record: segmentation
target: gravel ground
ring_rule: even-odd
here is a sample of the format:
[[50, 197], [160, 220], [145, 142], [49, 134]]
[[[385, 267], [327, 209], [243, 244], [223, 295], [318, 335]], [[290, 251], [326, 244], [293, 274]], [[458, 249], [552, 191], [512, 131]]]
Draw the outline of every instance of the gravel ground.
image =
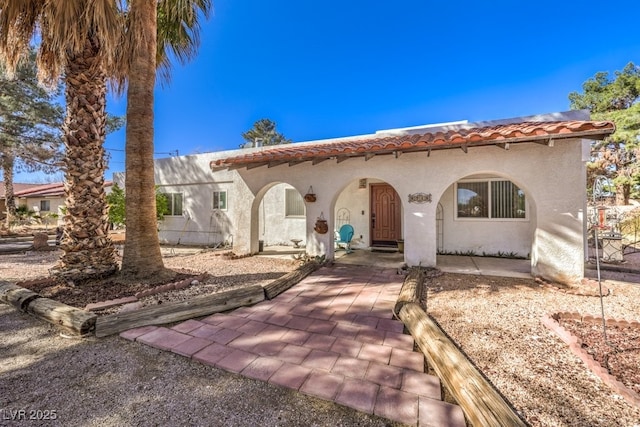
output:
[[[179, 426], [399, 426], [389, 421], [267, 383], [250, 379], [192, 361], [183, 357], [119, 338], [73, 340], [61, 338], [53, 328], [0, 303], [0, 361], [0, 425], [7, 426]], [[47, 415], [55, 420], [28, 420], [30, 416], [42, 418]], [[11, 421], [12, 414], [20, 419]]]
[[[4, 345], [0, 349], [0, 424], [6, 423], [7, 411], [24, 410], [56, 411], [58, 421], [41, 425], [180, 425], [379, 426], [395, 424], [323, 401], [195, 363], [187, 359], [115, 337], [98, 340], [67, 340], [60, 338], [53, 328], [0, 304], [0, 340]], [[577, 311], [583, 314], [600, 315], [599, 298], [566, 294], [540, 285], [530, 280], [445, 274], [428, 280], [427, 310], [532, 426], [615, 426], [640, 427], [640, 410], [629, 405], [592, 374], [564, 343], [539, 321], [543, 315], [563, 311]], [[211, 272], [229, 285], [239, 276], [244, 281], [269, 272], [284, 260], [266, 261], [264, 257], [230, 261], [207, 253], [167, 258], [166, 266]], [[44, 276], [57, 257], [56, 253], [32, 253], [5, 257], [0, 262], [0, 280], [23, 280]], [[605, 298], [606, 317], [638, 320], [640, 311], [640, 285], [608, 281], [613, 294]], [[606, 278], [638, 282], [638, 276], [626, 273], [607, 273]]]
[[[177, 355], [125, 340], [116, 336], [103, 339], [67, 339], [60, 337], [56, 329], [6, 305], [0, 305], [0, 426], [42, 425], [47, 426], [278, 426], [399, 426], [399, 424], [270, 384], [247, 378], [198, 363]], [[260, 258], [225, 261], [212, 255], [166, 258], [167, 267], [213, 269], [223, 281], [237, 275], [243, 280], [250, 279], [245, 275], [272, 271], [288, 261]], [[57, 258], [56, 253], [29, 253], [3, 256], [0, 262], [0, 280], [26, 280], [44, 276]], [[30, 415], [41, 420], [29, 420]]]
[[[630, 406], [589, 370], [570, 350], [568, 346], [542, 324], [540, 320], [544, 314], [567, 311], [600, 316], [600, 298], [566, 294], [543, 287], [532, 280], [496, 278], [446, 274], [428, 281], [427, 310], [479, 368], [532, 426], [613, 426], [640, 427], [640, 408]], [[640, 285], [607, 283], [614, 293], [604, 301], [605, 317], [638, 320], [640, 311]]]

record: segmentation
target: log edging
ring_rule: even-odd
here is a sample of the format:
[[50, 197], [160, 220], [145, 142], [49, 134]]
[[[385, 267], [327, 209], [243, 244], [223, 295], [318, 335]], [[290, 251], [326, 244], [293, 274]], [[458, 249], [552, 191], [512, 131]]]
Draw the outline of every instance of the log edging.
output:
[[[189, 300], [142, 308], [132, 311], [99, 317], [94, 313], [64, 304], [51, 299], [42, 297], [33, 291], [5, 282], [0, 282], [0, 301], [12, 305], [21, 310], [60, 327], [66, 331], [78, 335], [93, 333], [98, 337], [104, 337], [134, 327], [164, 324], [234, 309], [243, 306], [252, 305], [266, 299], [271, 299], [293, 286], [320, 267], [319, 262], [311, 261], [265, 285], [255, 285], [247, 287], [194, 298]], [[183, 286], [198, 278], [191, 278], [170, 285], [174, 287]], [[200, 307], [207, 304], [206, 310]]]
[[13, 306], [21, 311], [25, 312], [54, 325], [64, 330], [65, 332], [80, 336], [93, 333], [95, 330], [97, 315], [85, 311], [42, 296], [32, 291], [7, 282], [0, 282], [0, 302]]
[[[527, 425], [502, 396], [431, 317], [420, 306], [420, 293], [423, 287], [424, 274], [410, 272], [405, 279], [394, 313], [404, 324], [430, 365], [461, 408], [472, 425], [483, 426], [502, 426], [507, 427]], [[415, 290], [414, 295], [410, 293]], [[419, 284], [415, 282], [421, 280]]]
[[252, 305], [267, 299], [271, 299], [293, 286], [321, 266], [316, 262], [309, 262], [265, 285], [256, 285], [220, 292], [215, 294], [198, 297], [188, 300], [164, 304], [160, 306], [150, 306], [126, 312], [99, 317], [96, 326], [96, 337], [102, 337], [121, 332], [125, 330], [137, 327], [166, 324], [191, 318], [204, 316], [219, 312], [227, 311], [244, 306]]
[[292, 287], [320, 267], [319, 263], [315, 261], [310, 261], [302, 265], [295, 270], [290, 272], [275, 280], [263, 286], [265, 294], [265, 298], [271, 300], [281, 293]]
[[172, 302], [164, 304], [145, 307], [135, 310], [98, 317], [96, 325], [95, 337], [103, 337], [138, 327], [164, 324], [176, 322], [230, 310], [243, 306], [252, 305], [265, 299], [263, 287], [258, 285], [251, 286], [224, 291], [214, 294], [192, 298], [188, 300]]
[[425, 277], [424, 269], [417, 267], [412, 267], [409, 271], [405, 278], [399, 295], [394, 308], [394, 313], [399, 313], [403, 306], [410, 303], [420, 303], [423, 295], [423, 284]]

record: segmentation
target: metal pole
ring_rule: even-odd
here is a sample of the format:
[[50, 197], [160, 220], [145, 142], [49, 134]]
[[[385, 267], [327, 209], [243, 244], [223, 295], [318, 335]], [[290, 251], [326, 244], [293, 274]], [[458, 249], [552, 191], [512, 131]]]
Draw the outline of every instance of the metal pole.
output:
[[594, 182], [593, 195], [593, 201], [595, 217], [594, 237], [597, 273], [597, 277], [599, 289], [600, 305], [602, 318], [603, 334], [605, 342], [608, 344], [605, 316], [603, 298], [601, 275], [600, 265], [599, 246], [598, 232], [602, 224], [600, 224], [600, 216], [597, 211], [596, 202], [596, 197], [599, 196], [602, 191], [602, 181], [606, 181], [606, 177], [598, 176]]

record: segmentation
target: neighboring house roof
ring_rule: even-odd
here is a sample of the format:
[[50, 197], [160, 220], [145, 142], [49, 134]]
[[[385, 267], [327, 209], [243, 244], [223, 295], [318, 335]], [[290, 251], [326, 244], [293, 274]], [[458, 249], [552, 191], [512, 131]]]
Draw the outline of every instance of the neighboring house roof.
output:
[[291, 166], [303, 162], [310, 161], [314, 164], [333, 158], [340, 162], [352, 157], [363, 157], [367, 160], [375, 155], [396, 154], [411, 152], [458, 148], [466, 151], [470, 147], [493, 145], [508, 149], [510, 144], [534, 142], [550, 145], [556, 140], [570, 138], [602, 139], [615, 131], [615, 124], [605, 121], [561, 120], [559, 121], [525, 121], [477, 127], [472, 124], [455, 124], [451, 126], [424, 127], [411, 128], [379, 132], [373, 135], [337, 139], [318, 142], [272, 146], [240, 155], [222, 158], [211, 162], [211, 168], [226, 168], [233, 169], [243, 167], [251, 168], [263, 166], [271, 167], [287, 163]]
[[[16, 192], [17, 192], [41, 186], [41, 184], [35, 184], [17, 183], [13, 183], [14, 194]], [[4, 199], [5, 198], [5, 194], [4, 181], [0, 181], [0, 199]]]
[[36, 187], [31, 188], [20, 191], [14, 191], [14, 196], [23, 198], [28, 197], [35, 197], [58, 196], [64, 194], [64, 183], [52, 183], [50, 184], [42, 184]]
[[[64, 196], [64, 183], [54, 183], [50, 184], [38, 185], [35, 187], [30, 188], [20, 191], [14, 191], [14, 196], [22, 198], [33, 197], [60, 197]], [[112, 181], [105, 181], [104, 186], [108, 187], [112, 185]]]

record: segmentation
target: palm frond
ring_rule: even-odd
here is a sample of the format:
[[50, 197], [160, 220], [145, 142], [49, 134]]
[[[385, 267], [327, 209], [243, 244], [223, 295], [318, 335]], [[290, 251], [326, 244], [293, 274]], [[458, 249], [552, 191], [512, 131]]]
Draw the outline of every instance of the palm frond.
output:
[[28, 51], [29, 44], [37, 29], [38, 20], [45, 2], [36, 0], [0, 0], [0, 59], [6, 66], [8, 76], [13, 76], [22, 56]]
[[119, 2], [111, 0], [0, 0], [0, 60], [6, 64], [8, 73], [13, 73], [20, 59], [28, 50], [30, 42], [36, 39], [39, 45], [38, 56], [39, 79], [49, 86], [55, 86], [67, 63], [82, 52], [86, 47], [87, 39], [97, 43], [99, 59], [96, 63], [104, 68], [108, 76], [119, 74], [117, 53], [121, 48], [122, 27], [124, 18]]
[[157, 64], [160, 80], [167, 83], [170, 79], [171, 60], [175, 58], [181, 64], [187, 63], [195, 57], [200, 44], [200, 18], [208, 19], [213, 11], [213, 2], [209, 0], [159, 0], [158, 5], [158, 33]]

